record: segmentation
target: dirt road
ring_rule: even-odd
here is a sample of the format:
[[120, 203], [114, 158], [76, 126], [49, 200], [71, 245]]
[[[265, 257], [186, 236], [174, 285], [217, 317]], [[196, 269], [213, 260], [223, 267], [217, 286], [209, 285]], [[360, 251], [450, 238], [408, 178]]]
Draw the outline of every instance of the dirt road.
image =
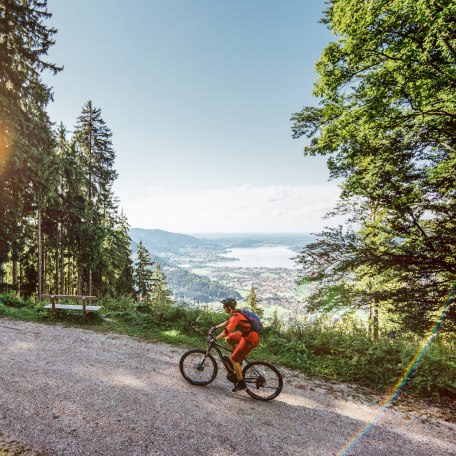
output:
[[[298, 374], [285, 373], [285, 386], [281, 395], [271, 402], [263, 403], [250, 398], [245, 392], [231, 394], [231, 386], [220, 372], [218, 378], [208, 387], [196, 387], [189, 384], [179, 374], [178, 361], [185, 349], [145, 342], [124, 336], [97, 333], [83, 330], [0, 319], [0, 442], [18, 442], [26, 448], [25, 454], [56, 455], [195, 455], [203, 456], [266, 455], [339, 455], [361, 428], [378, 415], [379, 407], [361, 400], [344, 398], [321, 387]], [[380, 416], [371, 430], [344, 455], [408, 455], [419, 456], [456, 454], [456, 425], [410, 413], [388, 410]]]

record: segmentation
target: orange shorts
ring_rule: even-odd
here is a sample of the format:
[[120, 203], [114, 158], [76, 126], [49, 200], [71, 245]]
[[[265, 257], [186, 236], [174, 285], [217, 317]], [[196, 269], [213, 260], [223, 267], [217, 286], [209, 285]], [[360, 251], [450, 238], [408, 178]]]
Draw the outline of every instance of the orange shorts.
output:
[[231, 356], [231, 360], [236, 362], [240, 362], [255, 348], [256, 348], [259, 342], [259, 336], [257, 332], [253, 331], [244, 337], [241, 332], [234, 332], [228, 335], [228, 339], [231, 344], [237, 345], [233, 352]]

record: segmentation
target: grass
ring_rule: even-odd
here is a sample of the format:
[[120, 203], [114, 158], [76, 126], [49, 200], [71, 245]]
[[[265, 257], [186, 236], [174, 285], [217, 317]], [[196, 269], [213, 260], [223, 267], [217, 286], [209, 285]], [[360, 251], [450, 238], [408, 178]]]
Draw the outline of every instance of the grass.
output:
[[[381, 392], [388, 391], [402, 375], [420, 345], [421, 340], [413, 334], [406, 334], [394, 339], [384, 337], [377, 341], [372, 341], [365, 329], [354, 321], [346, 321], [334, 326], [321, 322], [308, 326], [296, 324], [286, 331], [279, 331], [273, 328], [267, 328], [262, 332], [260, 345], [255, 351], [252, 358], [265, 360], [302, 371], [308, 376], [353, 383]], [[68, 311], [59, 311], [54, 314], [39, 304], [22, 301], [8, 295], [0, 295], [0, 315], [22, 320], [76, 327], [137, 337], [150, 341], [159, 341], [191, 348], [204, 346], [208, 329], [226, 319], [223, 314], [204, 310], [168, 306], [159, 304], [144, 308], [127, 298], [101, 301], [103, 318], [95, 314], [84, 322], [80, 313]], [[456, 337], [452, 335], [440, 335], [435, 339], [419, 367], [408, 380], [404, 393], [424, 398], [456, 398]]]

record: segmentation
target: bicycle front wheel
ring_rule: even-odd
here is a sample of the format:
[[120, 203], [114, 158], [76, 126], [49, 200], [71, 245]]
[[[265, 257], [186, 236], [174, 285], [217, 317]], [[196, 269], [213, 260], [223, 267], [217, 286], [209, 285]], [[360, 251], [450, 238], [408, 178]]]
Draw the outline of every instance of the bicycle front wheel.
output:
[[276, 367], [266, 362], [256, 361], [246, 365], [243, 370], [244, 379], [247, 386], [246, 392], [252, 397], [256, 399], [265, 401], [273, 399], [279, 395], [283, 386], [283, 379], [281, 374]]
[[216, 378], [218, 371], [218, 367], [215, 359], [211, 354], [207, 354], [205, 350], [190, 350], [181, 357], [179, 365], [180, 371], [184, 378], [190, 383], [194, 385], [204, 386], [209, 384]]

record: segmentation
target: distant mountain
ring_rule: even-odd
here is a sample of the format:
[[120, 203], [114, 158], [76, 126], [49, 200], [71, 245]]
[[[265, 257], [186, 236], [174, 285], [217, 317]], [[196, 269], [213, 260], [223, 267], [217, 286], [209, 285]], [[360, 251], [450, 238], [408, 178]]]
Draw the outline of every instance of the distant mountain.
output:
[[156, 229], [130, 228], [130, 236], [134, 244], [138, 244], [140, 240], [146, 248], [153, 254], [168, 253], [175, 253], [182, 248], [203, 246], [208, 244], [207, 240], [197, 238], [189, 235], [174, 233], [162, 230]]
[[153, 254], [174, 254], [185, 248], [204, 248], [213, 251], [221, 251], [233, 248], [240, 248], [261, 246], [286, 245], [296, 251], [300, 251], [303, 245], [315, 240], [315, 236], [308, 234], [276, 234], [272, 233], [246, 234], [199, 234], [195, 236], [170, 232], [158, 229], [131, 228], [130, 233], [133, 250], [135, 252], [138, 241], [142, 241], [145, 247]]

